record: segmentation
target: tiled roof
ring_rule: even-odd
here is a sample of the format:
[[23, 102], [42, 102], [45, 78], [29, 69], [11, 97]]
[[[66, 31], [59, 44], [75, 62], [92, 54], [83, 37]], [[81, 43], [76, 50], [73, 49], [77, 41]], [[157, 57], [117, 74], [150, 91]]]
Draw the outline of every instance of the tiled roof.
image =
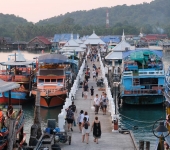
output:
[[37, 38], [45, 44], [51, 44], [50, 40], [49, 42], [48, 39], [44, 38], [46, 37], [40, 36], [35, 37]]
[[83, 43], [87, 45], [88, 44], [94, 45], [93, 44], [95, 45], [100, 44], [104, 45], [106, 43], [104, 42], [96, 35], [94, 31], [93, 32], [93, 33], [90, 37], [89, 35], [88, 39]]

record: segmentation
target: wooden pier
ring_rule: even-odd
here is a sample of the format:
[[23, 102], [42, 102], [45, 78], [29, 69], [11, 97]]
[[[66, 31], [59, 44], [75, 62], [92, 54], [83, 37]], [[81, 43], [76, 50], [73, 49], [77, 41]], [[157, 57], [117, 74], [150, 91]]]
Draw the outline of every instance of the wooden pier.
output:
[[[99, 145], [92, 141], [94, 140], [92, 131], [91, 133], [90, 131], [89, 139], [89, 143], [88, 144], [84, 143], [82, 143], [82, 133], [79, 132], [79, 129], [78, 124], [75, 126], [73, 126], [72, 138], [71, 145], [67, 144], [69, 143], [63, 144], [58, 144], [61, 146], [62, 150], [89, 150], [105, 150], [103, 149], [112, 150], [134, 150], [138, 149], [132, 132], [127, 132], [129, 133], [122, 134], [118, 132], [112, 132], [113, 127], [112, 120], [113, 122], [110, 112], [109, 112], [105, 115], [102, 114], [104, 113], [100, 110], [98, 115], [97, 115], [101, 124], [101, 128], [102, 132], [101, 139], [99, 139]], [[75, 118], [77, 118], [81, 110], [87, 111], [90, 118], [90, 124], [91, 126], [93, 122], [96, 115], [95, 114], [93, 109], [91, 108], [93, 104], [93, 100], [89, 100], [91, 99], [90, 92], [88, 93], [88, 97], [86, 101], [82, 96], [82, 91], [84, 90], [80, 87], [76, 93], [76, 94], [74, 102], [77, 108], [77, 113], [75, 114]], [[89, 88], [94, 87], [94, 95], [99, 94], [99, 97], [105, 89], [103, 86], [103, 88], [97, 87], [96, 82], [97, 81], [93, 81], [92, 74], [92, 73], [91, 73], [91, 77], [89, 80], [88, 84]], [[93, 63], [91, 61], [87, 61], [87, 64], [90, 69], [91, 72], [92, 72], [93, 68], [92, 67]], [[99, 62], [95, 62], [96, 66], [100, 68], [100, 66]], [[82, 79], [83, 82], [84, 77], [84, 73]], [[67, 124], [65, 128], [67, 132]], [[101, 74], [100, 73], [98, 78], [100, 78]]]

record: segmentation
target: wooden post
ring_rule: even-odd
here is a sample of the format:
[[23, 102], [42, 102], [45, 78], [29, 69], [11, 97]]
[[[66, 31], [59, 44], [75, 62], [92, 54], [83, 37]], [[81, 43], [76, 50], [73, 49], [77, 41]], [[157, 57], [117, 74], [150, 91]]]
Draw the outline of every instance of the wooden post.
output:
[[150, 141], [146, 141], [146, 150], [150, 150]]
[[41, 124], [40, 109], [40, 92], [38, 89], [37, 91], [35, 104], [34, 117], [34, 125], [35, 123], [38, 127], [37, 134], [37, 139], [39, 139], [40, 138], [42, 134], [41, 128]]
[[144, 150], [144, 141], [139, 141], [139, 150]]
[[9, 93], [8, 100], [8, 106], [12, 105], [11, 104], [11, 90], [9, 90], [9, 91], [8, 95]]
[[16, 142], [16, 137], [15, 128], [15, 124], [16, 120], [12, 118], [10, 118], [9, 129], [8, 141], [8, 145], [7, 150], [13, 150], [13, 147]]

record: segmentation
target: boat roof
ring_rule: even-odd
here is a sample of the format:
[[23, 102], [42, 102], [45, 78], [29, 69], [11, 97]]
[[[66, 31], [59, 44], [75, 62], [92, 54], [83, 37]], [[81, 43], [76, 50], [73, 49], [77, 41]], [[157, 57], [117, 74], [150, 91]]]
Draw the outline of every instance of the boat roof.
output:
[[1, 62], [0, 64], [6, 66], [6, 65], [13, 66], [23, 66], [30, 65], [34, 63], [34, 60], [31, 61], [27, 61], [27, 60], [24, 62], [20, 61], [22, 62], [18, 62], [14, 60], [10, 60], [6, 62]]
[[162, 51], [156, 50], [152, 50], [144, 48], [142, 49], [143, 48], [140, 49], [132, 50], [124, 52], [122, 52], [123, 54], [123, 59], [130, 55], [132, 55], [130, 56], [134, 55], [134, 57], [138, 57], [136, 56], [141, 57], [141, 55], [147, 55], [154, 54], [161, 58], [163, 57], [163, 55]]
[[38, 61], [44, 63], [52, 63], [50, 64], [54, 63], [53, 64], [57, 63], [55, 64], [59, 63], [63, 63], [67, 61], [67, 57], [61, 54], [51, 53], [53, 54], [45, 54], [38, 57]]
[[13, 82], [6, 82], [0, 79], [0, 91], [1, 93], [4, 92], [17, 88], [21, 87], [20, 86], [20, 84]]

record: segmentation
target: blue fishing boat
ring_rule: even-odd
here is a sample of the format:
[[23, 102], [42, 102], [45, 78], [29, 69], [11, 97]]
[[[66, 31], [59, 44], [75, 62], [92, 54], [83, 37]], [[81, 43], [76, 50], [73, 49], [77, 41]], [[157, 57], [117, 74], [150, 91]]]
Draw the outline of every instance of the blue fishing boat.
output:
[[147, 49], [135, 49], [137, 50], [123, 52], [123, 66], [124, 70], [122, 74], [122, 90], [120, 95], [123, 101], [123, 103], [134, 105], [145, 105], [156, 104], [160, 104], [164, 102], [165, 98], [163, 94], [163, 88], [165, 81], [165, 77], [164, 68], [162, 60], [162, 51], [153, 50]]
[[[33, 60], [31, 61], [26, 60], [20, 51], [18, 49], [18, 52], [14, 54], [9, 55], [8, 60], [7, 62], [2, 62], [0, 63], [3, 67], [4, 68], [5, 66], [5, 69], [0, 70], [0, 79], [1, 79], [8, 82], [15, 82], [21, 85], [19, 86], [21, 87], [12, 90], [11, 92], [11, 96], [12, 104], [22, 104], [31, 100], [33, 100], [33, 97], [29, 97], [29, 94], [31, 90], [32, 84], [33, 79], [36, 72], [33, 66], [34, 61]], [[3, 105], [7, 104], [9, 95], [8, 91], [3, 93], [0, 96], [0, 104]]]
[[166, 73], [165, 78], [165, 91], [164, 94], [167, 102], [168, 101], [170, 104], [170, 65]]

